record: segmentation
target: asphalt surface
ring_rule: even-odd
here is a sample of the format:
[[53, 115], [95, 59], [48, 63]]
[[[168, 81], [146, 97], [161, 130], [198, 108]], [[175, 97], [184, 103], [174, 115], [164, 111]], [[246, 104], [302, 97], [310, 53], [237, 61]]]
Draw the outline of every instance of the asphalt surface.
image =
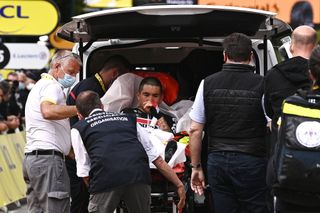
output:
[[17, 208], [13, 210], [9, 210], [8, 213], [26, 213], [27, 212], [27, 208], [25, 203], [23, 206], [22, 204], [22, 206]]
[[26, 200], [24, 199], [22, 200], [18, 203], [13, 203], [4, 208], [0, 208], [0, 213], [27, 213], [27, 211]]

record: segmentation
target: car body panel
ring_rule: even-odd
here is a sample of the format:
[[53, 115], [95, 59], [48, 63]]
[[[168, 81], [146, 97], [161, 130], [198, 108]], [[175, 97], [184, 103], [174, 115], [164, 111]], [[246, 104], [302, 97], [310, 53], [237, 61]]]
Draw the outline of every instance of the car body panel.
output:
[[[210, 54], [203, 56], [208, 59], [204, 64], [210, 61], [221, 60], [223, 49], [222, 45], [223, 39], [231, 33], [238, 32], [248, 35], [252, 40], [253, 54], [252, 65], [256, 66], [256, 74], [265, 75], [268, 69], [278, 63], [278, 57], [272, 40], [279, 40], [284, 36], [288, 36], [292, 31], [291, 26], [275, 17], [276, 13], [254, 9], [225, 6], [195, 5], [158, 5], [156, 6], [145, 6], [97, 11], [73, 17], [72, 21], [63, 25], [57, 33], [59, 37], [76, 43], [73, 50], [81, 56], [83, 61], [83, 70], [78, 77], [79, 81], [95, 74], [105, 59], [116, 54], [124, 56], [138, 69], [146, 69], [163, 72], [169, 72], [175, 75], [177, 70], [183, 65], [188, 57], [194, 51], [203, 50]], [[218, 71], [218, 67], [208, 67], [207, 70]], [[196, 75], [202, 76], [201, 71], [195, 67]], [[211, 54], [215, 56], [207, 58]], [[217, 63], [223, 64], [223, 60]], [[181, 72], [188, 74], [185, 70]]]
[[259, 31], [267, 31], [272, 30], [272, 23], [268, 23], [277, 13], [253, 9], [224, 6], [190, 5], [166, 5], [162, 6], [145, 6], [128, 8], [105, 10], [77, 16], [73, 17], [72, 21], [66, 24], [58, 31], [58, 35], [67, 40], [74, 42], [87, 42], [91, 40], [106, 40], [115, 38], [122, 39], [149, 38], [191, 38], [196, 37], [200, 38], [211, 37], [224, 37], [234, 32], [240, 32], [252, 37], [261, 37]]

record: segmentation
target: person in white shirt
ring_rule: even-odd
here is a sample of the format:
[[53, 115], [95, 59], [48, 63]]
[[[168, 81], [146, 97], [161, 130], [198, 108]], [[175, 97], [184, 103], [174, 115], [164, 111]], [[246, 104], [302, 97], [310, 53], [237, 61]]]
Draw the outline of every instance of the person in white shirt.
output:
[[153, 163], [162, 174], [177, 187], [177, 190], [180, 200], [177, 206], [179, 209], [183, 208], [185, 201], [185, 192], [183, 184], [174, 172], [157, 152], [150, 140], [146, 131], [141, 126], [136, 124], [136, 117], [131, 114], [107, 112], [103, 111], [103, 105], [100, 100], [98, 94], [92, 91], [84, 91], [79, 94], [76, 103], [78, 114], [80, 121], [75, 124], [71, 131], [71, 137], [77, 165], [77, 175], [82, 178], [88, 183], [90, 195], [88, 211], [100, 213], [109, 212], [113, 212], [116, 208], [120, 200], [124, 200], [129, 212], [142, 212], [146, 213], [150, 212], [150, 205], [151, 179], [149, 167], [149, 161]]
[[26, 136], [27, 142], [25, 148], [25, 158], [23, 164], [23, 171], [24, 179], [27, 185], [27, 204], [28, 212], [64, 213], [70, 211], [70, 186], [68, 174], [64, 162], [64, 156], [69, 154], [71, 147], [69, 117], [76, 115], [76, 106], [66, 106], [66, 97], [63, 90], [65, 88], [71, 87], [75, 81], [81, 65], [81, 61], [78, 56], [69, 51], [64, 50], [56, 53], [51, 60], [49, 72], [41, 75], [41, 79], [37, 82], [29, 94], [26, 104], [25, 116], [26, 118]]

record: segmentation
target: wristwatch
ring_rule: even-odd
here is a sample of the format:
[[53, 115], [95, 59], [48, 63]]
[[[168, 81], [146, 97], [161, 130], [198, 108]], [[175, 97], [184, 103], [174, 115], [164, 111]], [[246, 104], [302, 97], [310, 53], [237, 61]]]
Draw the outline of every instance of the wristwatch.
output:
[[194, 165], [190, 163], [190, 167], [192, 168], [196, 168], [197, 170], [197, 168], [201, 168], [201, 163], [196, 164]]

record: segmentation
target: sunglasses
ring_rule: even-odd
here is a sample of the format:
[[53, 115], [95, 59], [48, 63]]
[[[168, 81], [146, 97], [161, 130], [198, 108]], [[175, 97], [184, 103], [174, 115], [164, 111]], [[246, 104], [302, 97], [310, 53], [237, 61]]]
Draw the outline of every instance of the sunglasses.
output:
[[11, 80], [5, 79], [6, 82], [10, 83], [14, 86], [18, 86], [19, 85], [19, 81], [17, 80]]

